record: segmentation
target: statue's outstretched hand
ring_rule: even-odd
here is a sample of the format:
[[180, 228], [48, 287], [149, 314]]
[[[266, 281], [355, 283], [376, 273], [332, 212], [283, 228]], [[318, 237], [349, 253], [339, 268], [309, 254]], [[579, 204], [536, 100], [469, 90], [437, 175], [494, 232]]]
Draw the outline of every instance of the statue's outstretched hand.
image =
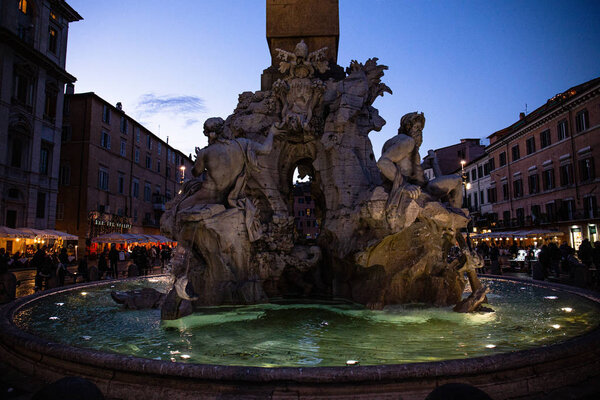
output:
[[403, 191], [406, 192], [411, 199], [416, 199], [420, 196], [421, 192], [421, 188], [419, 186], [415, 185], [408, 184], [404, 186]]

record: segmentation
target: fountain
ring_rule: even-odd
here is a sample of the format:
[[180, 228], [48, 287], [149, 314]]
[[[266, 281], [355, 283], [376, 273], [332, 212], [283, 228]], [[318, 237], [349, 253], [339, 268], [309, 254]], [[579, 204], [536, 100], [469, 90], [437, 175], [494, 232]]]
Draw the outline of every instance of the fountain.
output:
[[[444, 176], [437, 171], [435, 180], [425, 180], [419, 154], [425, 120], [423, 113], [411, 112], [401, 118], [398, 134], [386, 142], [377, 161], [368, 135], [386, 124], [373, 105], [378, 96], [392, 92], [381, 80], [387, 68], [374, 59], [351, 62], [345, 72], [326, 57], [326, 48], [310, 49], [302, 40], [292, 49], [276, 49], [280, 68], [270, 90], [241, 93], [235, 112], [226, 119], [210, 118], [203, 125], [210, 144], [196, 151], [194, 177], [168, 205], [160, 225], [164, 233], [179, 240], [169, 277], [83, 284], [19, 299], [0, 311], [0, 353], [3, 361], [29, 374], [50, 381], [71, 374], [92, 379], [109, 398], [387, 398], [423, 399], [433, 388], [448, 382], [464, 382], [478, 386], [496, 398], [530, 397], [596, 378], [600, 369], [600, 311], [594, 294], [577, 295], [568, 287], [478, 278], [474, 270], [482, 263], [468, 248], [460, 232], [470, 218], [462, 208], [462, 180], [456, 175]], [[314, 243], [297, 235], [291, 210], [293, 171], [312, 177], [311, 194], [316, 200], [321, 233]], [[462, 253], [450, 262], [446, 256], [456, 242]], [[486, 300], [496, 312], [480, 311]]]
[[[459, 175], [439, 176], [429, 181], [425, 179], [419, 153], [426, 116], [415, 112], [403, 116], [398, 134], [386, 142], [379, 160], [375, 159], [368, 132], [380, 130], [385, 123], [373, 106], [376, 98], [392, 91], [381, 80], [387, 67], [379, 64], [375, 57], [362, 63], [353, 60], [341, 79], [320, 79], [331, 68], [324, 58], [325, 48], [311, 52], [302, 40], [292, 52], [277, 49], [282, 77], [274, 82], [271, 90], [241, 93], [235, 112], [226, 119], [211, 118], [203, 125], [210, 144], [202, 149], [196, 149], [195, 178], [185, 183], [180, 194], [169, 203], [161, 221], [163, 233], [177, 239], [179, 246], [172, 266], [176, 284], [161, 310], [164, 320], [182, 317], [181, 306], [190, 313], [193, 307], [233, 304], [252, 304], [268, 302], [272, 298], [300, 296], [307, 298], [341, 297], [379, 310], [387, 305], [418, 302], [440, 306], [454, 305], [460, 301], [467, 282], [462, 275], [467, 274], [475, 297], [457, 306], [457, 310], [472, 311], [485, 299], [485, 292], [474, 271], [478, 264], [477, 256], [469, 252], [460, 232], [468, 223], [468, 211], [462, 208], [462, 181]], [[298, 167], [301, 174], [312, 177], [311, 194], [319, 202], [320, 235], [316, 243], [308, 243], [295, 232], [295, 217], [290, 214], [293, 171]], [[458, 241], [464, 253], [452, 263], [447, 262], [448, 249]]]

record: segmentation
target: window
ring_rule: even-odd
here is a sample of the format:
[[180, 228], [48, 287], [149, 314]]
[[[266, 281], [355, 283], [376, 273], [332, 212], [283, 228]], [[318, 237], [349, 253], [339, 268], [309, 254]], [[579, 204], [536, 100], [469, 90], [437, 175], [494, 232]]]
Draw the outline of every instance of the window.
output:
[[540, 147], [543, 148], [544, 148], [550, 145], [551, 143], [551, 141], [550, 130], [546, 130], [540, 133]]
[[490, 187], [492, 188], [488, 188], [487, 191], [488, 201], [491, 203], [495, 203], [497, 200], [497, 191], [495, 187]]
[[18, 8], [23, 14], [27, 14], [28, 8], [28, 1], [26, 0], [19, 0], [18, 3]]
[[541, 207], [538, 205], [531, 205], [531, 216], [532, 222], [537, 223], [541, 222], [540, 221], [541, 213]]
[[160, 160], [157, 160], [156, 168], [156, 172], [159, 173], [161, 172], [161, 164]]
[[465, 157], [465, 149], [461, 149], [457, 151], [457, 157], [460, 159], [464, 159]]
[[124, 173], [120, 172], [118, 174], [118, 192], [119, 194], [123, 194], [124, 192], [124, 182], [125, 178]]
[[133, 178], [132, 181], [132, 196], [135, 198], [139, 198], [139, 181], [137, 178]]
[[176, 159], [175, 164], [178, 165], [180, 164], [180, 156], [177, 152], [176, 157]]
[[578, 133], [587, 130], [589, 127], [589, 118], [587, 109], [584, 109], [576, 114], [576, 132]]
[[136, 147], [135, 149], [134, 156], [134, 162], [139, 164], [140, 158], [140, 153], [139, 148]]
[[516, 211], [516, 217], [518, 225], [523, 225], [525, 220], [525, 217], [524, 208], [517, 208]]
[[556, 217], [556, 208], [554, 203], [553, 202], [551, 203], [547, 203], [546, 206], [546, 216], [548, 221], [555, 221]]
[[529, 193], [530, 194], [535, 194], [539, 192], [539, 176], [536, 174], [532, 174], [534, 175], [529, 175], [528, 179]]
[[60, 166], [59, 171], [59, 184], [65, 186], [69, 185], [70, 183], [71, 171], [70, 164], [65, 163]]
[[171, 170], [169, 165], [167, 165], [166, 168], [166, 177], [169, 178], [170, 178], [170, 170]]
[[298, 203], [300, 204], [304, 204], [304, 199], [305, 198], [301, 197], [298, 199]]
[[471, 170], [471, 179], [472, 181], [476, 181], [477, 179], [477, 169], [475, 168]]
[[499, 155], [499, 166], [505, 166], [507, 162], [506, 157], [506, 152], [501, 152]]
[[48, 49], [51, 53], [56, 54], [57, 54], [58, 44], [58, 33], [57, 29], [51, 26], [50, 25], [48, 32]]
[[508, 200], [509, 198], [509, 192], [508, 183], [506, 182], [502, 184], [503, 196], [503, 200]]
[[103, 105], [102, 117], [102, 121], [107, 124], [110, 124], [111, 111], [109, 106], [106, 104]]
[[166, 189], [165, 194], [166, 200], [168, 201], [172, 200], [170, 199], [172, 198], [170, 189]]
[[56, 117], [56, 107], [58, 91], [55, 84], [47, 84], [45, 88], [44, 118], [52, 120]]
[[567, 120], [561, 120], [560, 122], [559, 120], [557, 127], [558, 139], [559, 141], [569, 137], [568, 124]]
[[476, 210], [478, 207], [478, 197], [477, 192], [474, 192], [473, 195], [473, 208]]
[[139, 210], [135, 209], [134, 210], [133, 218], [134, 222], [137, 222], [138, 220], [138, 211]]
[[147, 147], [150, 151], [152, 148], [152, 139], [150, 135], [148, 135], [147, 138]]
[[158, 155], [161, 155], [161, 149], [162, 147], [160, 142], [157, 142], [157, 151]]
[[18, 66], [15, 66], [13, 89], [13, 98], [19, 103], [23, 104], [27, 106], [32, 106], [33, 102], [34, 83], [33, 74], [26, 68], [22, 68]]
[[23, 148], [23, 143], [21, 139], [19, 138], [14, 137], [12, 138], [11, 155], [11, 166], [13, 167], [20, 168], [22, 164]]
[[560, 185], [563, 186], [567, 186], [573, 184], [573, 173], [572, 164], [566, 164], [560, 166]]
[[99, 167], [98, 178], [98, 189], [107, 191], [108, 189], [108, 182], [109, 176], [107, 168], [103, 167]]
[[151, 184], [147, 182], [146, 181], [144, 188], [144, 201], [149, 202], [151, 201]]
[[482, 178], [483, 176], [483, 168], [480, 164], [477, 168], [479, 178]]
[[511, 150], [512, 154], [512, 160], [513, 162], [519, 159], [520, 159], [520, 150], [518, 145], [514, 145]]
[[510, 225], [511, 215], [510, 211], [504, 211], [503, 214], [503, 219], [506, 226], [508, 226]]
[[156, 194], [160, 195], [161, 191], [161, 187], [160, 185], [156, 185], [155, 188], [155, 194]]
[[490, 164], [488, 160], [483, 166], [483, 172], [484, 176], [488, 176], [490, 173]]
[[495, 160], [492, 156], [492, 158], [490, 158], [488, 162], [489, 164], [489, 170], [490, 172], [494, 170], [495, 168]]
[[533, 137], [531, 137], [527, 139], [526, 144], [527, 155], [529, 155], [535, 152], [535, 138]]
[[46, 197], [46, 193], [39, 192], [37, 193], [36, 210], [36, 218], [45, 218]]
[[106, 149], [110, 149], [111, 147], [111, 138], [109, 134], [105, 131], [103, 130], [101, 133], [101, 146], [105, 148]]
[[128, 122], [125, 116], [121, 116], [120, 123], [120, 132], [124, 134], [127, 134], [128, 128]]
[[586, 181], [595, 179], [595, 176], [594, 161], [592, 157], [581, 160], [579, 160], [579, 167], [580, 177], [581, 181]]
[[522, 179], [520, 178], [513, 181], [513, 189], [514, 193], [513, 193], [515, 198], [518, 198], [523, 196], [523, 186]]
[[50, 153], [49, 148], [42, 145], [41, 149], [40, 150], [40, 156], [39, 173], [42, 175], [48, 175], [49, 163], [49, 155]]
[[137, 125], [135, 128], [136, 142], [137, 143], [139, 144], [140, 142], [140, 129]]
[[150, 154], [147, 154], [146, 157], [146, 168], [151, 169], [152, 165], [152, 163]]
[[587, 196], [583, 198], [584, 209], [584, 213], [586, 218], [594, 218], [598, 216], [597, 205], [595, 196]]
[[125, 140], [121, 139], [120, 151], [120, 155], [124, 157], [126, 156], [126, 144], [127, 142]]
[[564, 200], [561, 204], [561, 218], [564, 220], [571, 220], [574, 218], [575, 212], [575, 204], [574, 200], [570, 199], [571, 200]]
[[550, 190], [554, 188], [555, 187], [554, 174], [554, 169], [546, 169], [548, 170], [544, 170], [542, 175], [543, 185], [544, 190]]

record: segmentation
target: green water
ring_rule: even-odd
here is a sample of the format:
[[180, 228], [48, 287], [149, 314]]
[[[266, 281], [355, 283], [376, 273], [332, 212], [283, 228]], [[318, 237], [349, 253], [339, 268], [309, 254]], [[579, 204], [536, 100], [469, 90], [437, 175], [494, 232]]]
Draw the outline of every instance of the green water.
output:
[[525, 284], [488, 280], [484, 281], [491, 289], [488, 299], [496, 313], [458, 314], [447, 308], [429, 308], [421, 306], [389, 307], [382, 311], [365, 310], [359, 306], [341, 303], [317, 304], [274, 304], [228, 307], [210, 307], [177, 321], [160, 322], [160, 310], [127, 311], [112, 301], [109, 294], [111, 290], [130, 290], [147, 286], [166, 292], [170, 282], [165, 278], [130, 282], [115, 282], [99, 287], [57, 294], [36, 300], [21, 309], [14, 320], [21, 329], [50, 340], [75, 346], [153, 359], [177, 362], [269, 367], [284, 366], [344, 366], [348, 360], [358, 360], [361, 365], [392, 364], [467, 358], [521, 350], [558, 343], [592, 330], [600, 324], [600, 312], [594, 303], [578, 296]]

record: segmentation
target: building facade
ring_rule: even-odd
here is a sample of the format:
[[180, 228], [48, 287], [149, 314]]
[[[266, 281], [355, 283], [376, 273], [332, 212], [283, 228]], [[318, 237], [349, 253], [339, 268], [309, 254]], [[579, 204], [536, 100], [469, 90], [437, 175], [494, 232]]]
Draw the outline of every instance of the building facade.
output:
[[600, 157], [600, 77], [558, 94], [528, 115], [521, 114], [520, 119], [512, 125], [489, 136], [490, 144], [487, 149], [491, 168], [489, 188], [495, 190], [497, 199], [492, 204], [493, 212], [497, 217], [496, 230], [510, 230], [537, 227], [562, 231], [570, 245], [577, 248], [583, 238], [589, 238], [591, 242], [598, 240], [598, 225], [600, 221], [597, 204], [599, 179], [595, 158]]
[[55, 215], [57, 200], [61, 133], [65, 84], [74, 82], [75, 78], [65, 70], [68, 30], [69, 23], [81, 20], [81, 16], [63, 0], [15, 0], [0, 2], [0, 226], [51, 229], [55, 228]]
[[478, 230], [490, 228], [495, 219], [492, 205], [496, 200], [495, 188], [491, 186], [489, 157], [488, 153], [476, 159], [465, 165], [463, 169], [463, 179], [465, 184], [464, 199], [464, 206], [469, 209], [472, 220], [472, 226]]
[[191, 159], [162, 140], [126, 114], [118, 102], [115, 107], [93, 93], [67, 94], [66, 101], [59, 172], [59, 193], [56, 208], [56, 228], [79, 236], [79, 245], [82, 249], [94, 237], [111, 232], [159, 234], [160, 218], [165, 208], [165, 203], [176, 195], [184, 180], [190, 179], [193, 163]]

